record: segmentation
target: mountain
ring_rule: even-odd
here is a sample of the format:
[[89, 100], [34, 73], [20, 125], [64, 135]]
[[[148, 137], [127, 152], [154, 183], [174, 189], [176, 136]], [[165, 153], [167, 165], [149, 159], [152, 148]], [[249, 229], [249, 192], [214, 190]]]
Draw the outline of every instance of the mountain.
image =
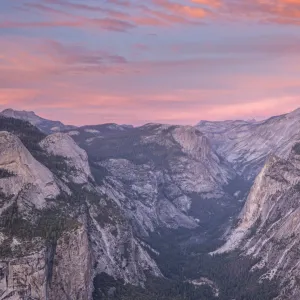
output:
[[[153, 235], [164, 235], [165, 230], [202, 231], [211, 224], [220, 224], [239, 207], [238, 197], [226, 189], [237, 176], [231, 167], [213, 151], [207, 138], [198, 130], [190, 126], [175, 126], [151, 124], [136, 128], [124, 125], [108, 124], [71, 129], [65, 133], [60, 132], [46, 135], [26, 121], [7, 117], [0, 117], [0, 300], [31, 299], [77, 299], [81, 300], [103, 299], [104, 295], [114, 293], [118, 281], [133, 286], [142, 286], [152, 278], [159, 278], [159, 293], [165, 293], [164, 299], [173, 299], [174, 294], [167, 296], [177, 283], [164, 292], [164, 280], [158, 259], [160, 255], [153, 242]], [[201, 288], [196, 294], [191, 284], [182, 282], [182, 294], [190, 290], [194, 298], [201, 293]], [[132, 296], [141, 293], [133, 288]], [[158, 292], [155, 288], [151, 297]], [[109, 282], [115, 282], [111, 288]]]
[[299, 203], [300, 197], [300, 142], [294, 145], [290, 154], [287, 160], [271, 155], [260, 173], [257, 177], [236, 226], [231, 232], [225, 245], [218, 249], [215, 253], [222, 253], [240, 249], [243, 255], [255, 258], [257, 261], [252, 270], [265, 268], [268, 270], [260, 277], [260, 281], [280, 278], [281, 286], [280, 296], [275, 299], [299, 299], [300, 295], [300, 289], [298, 283], [300, 279], [299, 265], [300, 261], [299, 249], [300, 245], [300, 207]]
[[58, 133], [46, 136], [28, 122], [0, 117], [0, 241], [0, 299], [13, 300], [18, 299], [63, 300], [73, 299], [86, 300], [91, 299], [94, 290], [93, 279], [99, 274], [104, 272], [127, 283], [140, 284], [151, 274], [158, 277], [162, 275], [156, 263], [150, 255], [151, 249], [148, 245], [137, 238], [126, 212], [115, 199], [106, 194], [100, 186], [96, 184], [89, 166], [87, 154], [66, 134]]
[[45, 119], [38, 116], [33, 112], [31, 111], [18, 111], [11, 109], [5, 109], [7, 110], [3, 110], [0, 114], [1, 116], [6, 117], [18, 119], [29, 122], [33, 125], [40, 129], [43, 132], [47, 134], [71, 129], [76, 127], [69, 125], [65, 125], [59, 121], [54, 121]]
[[[109, 194], [114, 196], [128, 211], [141, 234], [146, 236], [158, 227], [176, 228], [181, 227], [193, 228], [201, 224], [214, 223], [215, 218], [232, 213], [241, 203], [237, 201], [243, 198], [238, 192], [238, 188], [229, 192], [226, 188], [238, 177], [235, 172], [226, 161], [217, 155], [211, 147], [209, 140], [197, 129], [190, 126], [176, 126], [157, 124], [149, 124], [135, 128], [131, 127], [113, 126], [109, 123], [99, 126], [92, 126], [79, 128], [67, 132], [88, 154], [93, 171], [101, 176], [101, 184]], [[215, 210], [219, 210], [218, 215]]]
[[270, 118], [264, 121], [257, 122], [255, 121], [231, 121], [217, 122], [201, 121], [196, 127], [208, 137], [217, 153], [228, 160], [239, 175], [243, 176], [249, 180], [253, 180], [262, 168], [269, 154], [273, 154], [286, 159], [293, 145], [300, 137], [300, 108], [290, 113]]
[[[273, 299], [279, 295], [276, 285], [280, 284], [281, 299], [298, 299], [298, 257], [297, 253], [299, 229], [300, 141], [299, 131], [300, 110], [290, 114], [274, 117], [264, 121], [236, 121], [214, 122], [202, 121], [197, 127], [159, 124], [148, 124], [138, 127], [113, 124], [92, 125], [75, 128], [64, 128], [64, 132], [44, 133], [28, 121], [8, 116], [0, 116], [0, 300], [32, 299], [43, 300], [70, 299], [87, 300], [128, 299], [191, 300], [214, 300], [217, 294], [220, 300], [258, 300]], [[224, 246], [220, 245], [222, 237], [228, 239]], [[254, 185], [250, 188], [256, 175]]]

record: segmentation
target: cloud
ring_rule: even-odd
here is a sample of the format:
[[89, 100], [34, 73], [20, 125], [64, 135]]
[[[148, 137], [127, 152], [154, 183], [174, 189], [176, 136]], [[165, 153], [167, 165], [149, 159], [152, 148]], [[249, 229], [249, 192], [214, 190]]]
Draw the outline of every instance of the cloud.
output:
[[[60, 119], [67, 123], [78, 125], [89, 124], [98, 124], [112, 122], [140, 125], [150, 122], [181, 124], [195, 124], [202, 119], [216, 120], [259, 117], [263, 118], [294, 110], [299, 104], [300, 96], [285, 96], [269, 97], [257, 99], [253, 98], [246, 101], [237, 101], [233, 103], [229, 100], [216, 90], [207, 91], [203, 90], [177, 90], [176, 93], [162, 92], [138, 94], [133, 95], [124, 93], [120, 94], [112, 91], [108, 93], [100, 89], [89, 89], [79, 86], [66, 84], [62, 86], [56, 85], [40, 90], [14, 89], [0, 89], [0, 104], [2, 108], [11, 107], [18, 109], [34, 110], [45, 118]], [[234, 97], [234, 91], [225, 92], [224, 96]], [[216, 98], [219, 101], [211, 101]]]
[[220, 70], [224, 67], [236, 66], [244, 64], [244, 59], [238, 56], [234, 57], [203, 57], [196, 55], [190, 58], [180, 57], [173, 57], [161, 59], [157, 58], [146, 59], [144, 53], [150, 52], [151, 48], [144, 44], [134, 44], [132, 49], [134, 57], [130, 60], [117, 53], [99, 48], [90, 49], [81, 45], [81, 43], [64, 43], [54, 40], [44, 40], [36, 38], [8, 37], [0, 41], [1, 52], [0, 57], [0, 86], [10, 87], [19, 85], [24, 86], [31, 83], [57, 79], [66, 76], [73, 78], [76, 76], [90, 76], [100, 79], [100, 76], [130, 76], [137, 79], [152, 76], [155, 78], [150, 81], [156, 81], [157, 75], [166, 75], [173, 74], [175, 77], [179, 70], [181, 74], [186, 74], [195, 72], [200, 74], [214, 70]]
[[[62, 8], [67, 8], [69, 12], [70, 9], [81, 11], [86, 11], [96, 13], [94, 12], [99, 12], [105, 14], [110, 17], [119, 18], [125, 18], [129, 15], [128, 14], [119, 10], [114, 9], [100, 6], [90, 5], [86, 3], [76, 3], [66, 0], [44, 0], [45, 5], [46, 4], [54, 4]], [[38, 8], [36, 4], [32, 4], [30, 3], [26, 6], [34, 7]], [[49, 8], [49, 6], [43, 6]]]
[[[1, 42], [0, 46], [2, 50], [0, 58], [0, 106], [33, 110], [45, 117], [59, 119], [75, 125], [103, 123], [107, 122], [128, 123], [138, 125], [149, 122], [185, 124], [195, 124], [201, 119], [226, 119], [258, 117], [262, 118], [294, 109], [299, 105], [300, 84], [296, 77], [289, 73], [289, 67], [285, 63], [280, 67], [281, 73], [259, 74], [229, 73], [224, 77], [216, 72], [208, 73], [207, 68], [222, 68], [219, 60], [208, 61], [204, 60], [156, 62], [130, 62], [117, 55], [103, 51], [92, 51], [73, 44], [64, 44], [53, 41], [45, 42], [23, 39]], [[184, 78], [185, 74], [192, 74], [200, 78], [189, 86], [190, 77]], [[125, 75], [117, 75], [117, 66], [123, 66], [126, 70]], [[232, 69], [234, 60], [222, 62]], [[141, 69], [141, 73], [133, 73], [135, 68]], [[107, 66], [110, 71], [103, 71], [103, 64]], [[179, 82], [174, 80], [177, 72]]]
[[228, 0], [223, 0], [223, 2], [220, 11], [228, 15], [233, 19], [239, 19], [249, 20], [253, 19], [257, 21], [268, 23], [290, 24], [299, 25], [300, 23], [300, 2], [297, 0], [263, 0], [265, 1], [257, 0], [246, 0], [242, 1]]
[[[78, 124], [112, 122], [142, 124], [150, 121], [171, 123], [194, 124], [200, 119], [246, 118], [256, 116], [262, 117], [291, 110], [299, 105], [300, 83], [299, 63], [300, 41], [295, 31], [287, 34], [288, 26], [282, 31], [279, 24], [298, 24], [299, 1], [293, 0], [146, 0], [141, 1], [113, 0], [94, 1], [56, 0], [25, 0], [16, 2], [4, 13], [0, 11], [0, 105], [36, 111], [46, 117], [61, 119], [67, 123]], [[224, 34], [215, 32], [225, 22], [238, 21], [238, 29], [226, 25]], [[244, 21], [259, 24], [253, 29], [242, 25]], [[265, 27], [264, 34], [259, 31], [263, 23], [280, 23]], [[201, 26], [206, 23], [218, 26]]]
[[[120, 13], [107, 9], [94, 8], [94, 10], [103, 12], [96, 17], [90, 17], [81, 11], [77, 14], [71, 11], [69, 6], [79, 6], [86, 9], [87, 5], [72, 4], [71, 2], [66, 1], [44, 0], [38, 3], [26, 2], [26, 0], [14, 9], [23, 13], [24, 13], [23, 18], [27, 21], [23, 21], [18, 17], [14, 17], [14, 15], [4, 15], [0, 24], [0, 29], [32, 29], [49, 28], [62, 27], [82, 29], [86, 30], [91, 28], [112, 31], [125, 32], [136, 27], [136, 25], [129, 21], [124, 20], [125, 14]], [[32, 13], [33, 8], [34, 9], [41, 13], [38, 15]], [[47, 4], [56, 4], [55, 8]]]
[[213, 7], [220, 7], [222, 4], [222, 0], [190, 0], [194, 3], [198, 4], [202, 4], [207, 5]]
[[242, 55], [255, 56], [253, 55], [274, 56], [279, 57], [283, 55], [298, 55], [300, 52], [300, 37], [294, 34], [270, 34], [268, 35], [259, 35], [251, 38], [242, 36], [238, 39], [231, 39], [209, 42], [205, 42], [181, 43], [170, 45], [169, 50], [177, 54], [200, 55], [207, 55], [216, 54], [224, 56], [229, 55]]
[[42, 21], [29, 22], [9, 21], [0, 21], [0, 29], [26, 29], [34, 28], [38, 29], [43, 28], [64, 27], [85, 28], [99, 28], [105, 30], [123, 32], [131, 29], [135, 27], [133, 24], [115, 19], [101, 18], [103, 19], [78, 19], [70, 20], [62, 21], [64, 20]]
[[31, 89], [4, 89], [0, 88], [0, 105], [8, 107], [12, 105], [23, 105], [28, 100], [33, 99], [37, 96], [38, 92], [37, 90]]
[[[170, 11], [175, 14], [181, 16], [186, 16], [192, 18], [203, 18], [207, 16], [208, 12], [204, 9], [200, 7], [196, 7], [188, 5], [184, 5], [177, 3], [173, 1], [165, 0], [152, 0], [152, 3], [159, 7], [168, 10], [166, 11]], [[210, 3], [205, 3], [208, 4]]]
[[40, 84], [56, 77], [78, 75], [94, 73], [100, 74], [119, 73], [127, 63], [126, 57], [102, 50], [90, 50], [75, 44], [65, 44], [52, 40], [46, 40], [18, 38], [7, 38], [0, 41], [1, 52], [0, 57], [0, 87], [14, 87], [27, 86], [34, 83]]
[[[87, 29], [92, 27], [106, 30], [117, 31], [127, 31], [139, 26], [165, 26], [178, 23], [185, 24], [200, 24], [197, 20], [203, 19], [207, 16], [209, 12], [206, 8], [188, 4], [183, 5], [175, 1], [163, 0], [149, 0], [142, 3], [135, 3], [127, 1], [107, 1], [101, 4], [93, 5], [86, 3], [58, 0], [43, 0], [40, 2], [29, 2], [26, 0], [18, 6], [19, 10], [31, 15], [33, 9], [39, 11], [43, 18], [39, 21], [23, 21], [16, 20], [13, 15], [0, 23], [0, 28], [29, 28], [52, 27], [66, 27]], [[204, 4], [210, 7], [210, 2]]]
[[[176, 24], [189, 24], [200, 25], [212, 21], [243, 21], [252, 20], [256, 22], [266, 23], [289, 24], [300, 25], [300, 4], [298, 0], [245, 0], [241, 1], [233, 0], [158, 0], [132, 1], [110, 0], [99, 2], [74, 2], [70, 0], [52, 0], [30, 1], [26, 0], [17, 7], [25, 14], [27, 13], [26, 21], [19, 20], [12, 15], [3, 15], [3, 21], [0, 22], [0, 28], [4, 29], [15, 28], [20, 29], [62, 27], [78, 28], [86, 30], [93, 28], [111, 31], [126, 32], [134, 29], [139, 26], [156, 27], [169, 26]], [[41, 19], [39, 19], [31, 13], [33, 9], [39, 11]]]
[[[13, 39], [0, 42], [1, 51], [0, 62], [0, 106], [34, 110], [46, 117], [60, 119], [67, 123], [79, 124], [112, 122], [140, 124], [151, 122], [194, 124], [201, 119], [217, 119], [263, 117], [295, 109], [299, 104], [300, 85], [297, 77], [290, 73], [291, 61], [278, 66], [280, 73], [274, 72], [259, 74], [248, 73], [243, 69], [237, 73], [229, 73], [225, 76], [216, 72], [208, 73], [209, 69], [223, 70], [225, 65], [231, 69], [235, 65], [243, 62], [235, 57], [228, 59], [204, 59], [156, 61], [140, 61], [132, 62], [117, 54], [101, 50], [91, 50], [75, 44], [65, 44], [50, 40], [44, 42], [34, 39]], [[200, 78], [189, 84], [193, 75]], [[118, 72], [119, 68], [125, 68], [124, 75]]]
[[99, 50], [96, 51], [90, 50], [79, 45], [73, 45], [67, 46], [59, 42], [51, 40], [47, 42], [42, 45], [42, 47], [45, 51], [49, 55], [54, 59], [56, 59], [60, 62], [64, 64], [71, 65], [93, 65], [116, 64], [123, 64], [128, 62], [125, 57], [119, 55], [108, 53], [107, 51]]
[[207, 111], [207, 119], [215, 120], [216, 119], [222, 120], [227, 119], [235, 119], [237, 115], [242, 119], [254, 118], [263, 119], [270, 117], [270, 116], [279, 115], [290, 112], [298, 108], [299, 106], [300, 97], [295, 96], [293, 97], [285, 97], [267, 98], [263, 98], [259, 100], [253, 101], [246, 103], [242, 102], [235, 104], [226, 103], [226, 105], [220, 106], [211, 106]]

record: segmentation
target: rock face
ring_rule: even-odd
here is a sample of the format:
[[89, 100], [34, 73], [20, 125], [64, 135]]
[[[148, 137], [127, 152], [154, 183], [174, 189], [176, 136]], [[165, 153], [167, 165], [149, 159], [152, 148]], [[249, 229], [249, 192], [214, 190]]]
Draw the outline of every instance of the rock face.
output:
[[300, 130], [300, 108], [288, 114], [274, 117], [267, 120], [259, 122], [251, 121], [235, 121], [213, 122], [202, 121], [196, 127], [206, 135], [207, 135], [217, 152], [228, 160], [239, 174], [250, 180], [254, 179], [263, 166], [269, 154], [274, 154], [282, 158], [287, 158], [293, 145], [300, 137], [299, 128]]
[[95, 275], [103, 272], [115, 278], [122, 279], [127, 283], [135, 284], [139, 284], [146, 280], [146, 271], [155, 276], [162, 276], [161, 272], [154, 261], [146, 250], [141, 242], [136, 238], [129, 220], [123, 210], [113, 201], [108, 198], [102, 198], [101, 203], [93, 205], [89, 201], [89, 231], [94, 260], [95, 261], [94, 270]]
[[[44, 166], [33, 158], [29, 151], [27, 150], [18, 137], [8, 132], [2, 131], [0, 134], [0, 168], [7, 171], [12, 174], [0, 179], [1, 194], [5, 197], [11, 198], [11, 201], [16, 201], [20, 202], [20, 206], [25, 210], [29, 207], [35, 207], [42, 210], [46, 205], [46, 200], [56, 198], [60, 192], [59, 184], [55, 180], [53, 174]], [[1, 209], [3, 210], [8, 203], [4, 203]]]
[[76, 127], [69, 125], [65, 125], [59, 121], [54, 121], [45, 119], [38, 116], [33, 112], [31, 111], [18, 111], [11, 109], [6, 109], [0, 113], [1, 116], [11, 118], [19, 119], [25, 121], [27, 121], [33, 125], [37, 127], [43, 132], [47, 134], [51, 133], [65, 130], [69, 130]]
[[143, 284], [149, 274], [156, 276], [162, 275], [153, 257], [160, 255], [145, 242], [151, 233], [163, 228], [197, 228], [199, 220], [190, 214], [194, 200], [203, 196], [212, 201], [213, 197], [220, 198], [226, 194], [223, 188], [236, 174], [224, 160], [214, 153], [207, 138], [197, 129], [187, 126], [174, 126], [150, 124], [138, 128], [122, 125], [109, 124], [100, 126], [90, 126], [71, 130], [67, 133], [56, 133], [46, 136], [22, 121], [17, 122], [9, 118], [0, 118], [0, 128], [9, 128], [10, 132], [0, 132], [0, 186], [1, 190], [0, 229], [0, 300], [29, 299], [51, 300], [58, 299], [71, 299], [86, 300], [90, 299], [94, 288], [92, 278], [104, 272], [113, 277], [135, 285]]
[[[97, 274], [104, 272], [127, 283], [139, 285], [146, 279], [146, 273], [156, 276], [163, 276], [149, 253], [149, 246], [137, 238], [126, 211], [117, 200], [105, 193], [105, 189], [95, 183], [89, 166], [86, 152], [76, 145], [69, 135], [57, 133], [46, 137], [38, 134], [38, 138], [32, 138], [32, 130], [27, 137], [26, 124], [13, 122], [9, 119], [1, 119], [1, 126], [8, 128], [15, 126], [12, 130], [14, 134], [0, 130], [0, 282], [0, 300], [31, 299], [47, 300], [68, 299], [88, 300], [92, 299], [93, 279]], [[15, 134], [28, 142], [28, 146], [33, 152], [33, 156]]]
[[[0, 263], [1, 272], [0, 291], [0, 299], [61, 299], [65, 300], [72, 299], [90, 299], [90, 295], [92, 291], [91, 280], [92, 282], [92, 262], [91, 253], [87, 246], [89, 245], [86, 233], [82, 228], [71, 232], [66, 232], [57, 242], [56, 249], [51, 249], [51, 247], [45, 249], [40, 243], [40, 249], [34, 249], [33, 253], [19, 258], [6, 259]], [[19, 241], [21, 247], [23, 243]]]
[[300, 278], [299, 268], [300, 262], [299, 248], [300, 244], [300, 222], [300, 207], [299, 203], [300, 195], [300, 143], [294, 146], [288, 160], [284, 160], [274, 156], [269, 157], [268, 161], [256, 179], [240, 217], [238, 224], [233, 230], [226, 243], [223, 247], [216, 251], [218, 253], [227, 252], [236, 249], [241, 249], [243, 253], [259, 259], [259, 261], [253, 269], [265, 267], [269, 270], [261, 279], [272, 279], [278, 276], [282, 283], [281, 294], [277, 299], [299, 299], [300, 294], [300, 290], [297, 284]]
[[91, 173], [88, 161], [88, 157], [85, 151], [79, 147], [69, 135], [62, 133], [56, 133], [48, 136], [39, 143], [43, 150], [49, 154], [65, 158], [66, 162], [70, 169], [70, 172], [66, 175], [71, 178], [71, 180], [78, 184], [85, 183], [93, 177]]
[[[148, 124], [138, 128], [108, 128], [103, 126], [95, 128], [90, 127], [88, 131], [83, 127], [69, 133], [81, 147], [86, 150], [93, 164], [93, 168], [96, 173], [101, 174], [101, 187], [126, 210], [128, 215], [133, 221], [137, 230], [142, 236], [146, 236], [151, 232], [160, 227], [177, 228], [182, 227], [193, 228], [198, 225], [198, 220], [191, 216], [192, 207], [193, 203], [201, 198], [212, 199], [207, 201], [213, 203], [215, 198], [220, 198], [224, 196], [223, 186], [227, 185], [236, 175], [227, 163], [214, 153], [207, 138], [198, 130], [190, 126], [175, 126], [155, 124]], [[203, 209], [202, 214], [207, 215], [207, 210]]]

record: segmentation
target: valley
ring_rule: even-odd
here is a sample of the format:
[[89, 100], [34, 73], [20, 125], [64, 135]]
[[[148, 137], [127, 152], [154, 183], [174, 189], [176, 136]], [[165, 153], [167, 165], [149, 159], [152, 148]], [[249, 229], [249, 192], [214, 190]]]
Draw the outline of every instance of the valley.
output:
[[261, 121], [234, 121], [214, 122], [202, 121], [196, 126], [149, 124], [138, 127], [110, 124], [75, 127], [40, 118], [31, 112], [6, 111], [0, 115], [0, 241], [0, 300], [58, 300], [106, 300], [110, 299], [125, 300], [213, 300], [297, 300], [300, 294], [298, 283], [300, 279], [299, 233], [300, 183], [300, 109], [291, 113]]

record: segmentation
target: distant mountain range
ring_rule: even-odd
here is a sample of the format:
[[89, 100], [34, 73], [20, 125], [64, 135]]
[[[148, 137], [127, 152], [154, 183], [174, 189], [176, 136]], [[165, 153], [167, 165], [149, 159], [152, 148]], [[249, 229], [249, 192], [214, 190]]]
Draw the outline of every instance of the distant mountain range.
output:
[[1, 115], [5, 117], [15, 118], [20, 120], [27, 121], [38, 128], [43, 132], [47, 134], [58, 132], [71, 129], [76, 127], [77, 126], [65, 125], [59, 121], [55, 121], [49, 120], [42, 118], [37, 115], [32, 111], [19, 111], [11, 109], [4, 109], [0, 114]]
[[273, 117], [263, 121], [254, 122], [244, 121], [231, 121], [217, 122], [201, 121], [196, 127], [208, 137], [211, 142], [214, 149], [223, 157], [225, 157], [237, 172], [249, 179], [253, 179], [258, 174], [264, 163], [268, 155], [273, 153], [283, 158], [287, 158], [293, 145], [300, 137], [299, 126], [300, 128], [300, 108], [290, 113]]

